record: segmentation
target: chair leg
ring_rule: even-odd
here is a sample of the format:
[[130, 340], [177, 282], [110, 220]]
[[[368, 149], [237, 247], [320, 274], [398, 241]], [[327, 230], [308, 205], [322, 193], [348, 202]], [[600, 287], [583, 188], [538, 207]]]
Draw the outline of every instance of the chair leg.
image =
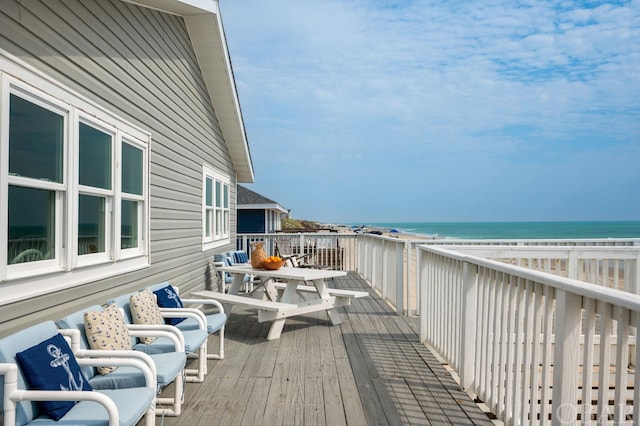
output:
[[149, 408], [146, 413], [144, 418], [144, 422], [145, 426], [154, 426], [156, 422], [156, 415], [155, 400], [152, 404], [152, 407]]
[[224, 327], [223, 325], [219, 331], [218, 330], [219, 338], [219, 348], [218, 353], [208, 353], [207, 355], [207, 359], [224, 359]]
[[200, 347], [196, 356], [198, 365], [197, 369], [186, 369], [185, 371], [187, 374], [186, 381], [191, 382], [202, 383], [207, 372], [207, 340]]
[[175, 379], [175, 386], [174, 393], [173, 397], [161, 398], [157, 398], [157, 402], [161, 404], [169, 404], [173, 406], [170, 408], [164, 408], [156, 409], [156, 415], [172, 416], [173, 417], [179, 416], [181, 413], [181, 407], [183, 402], [184, 390], [184, 371]]

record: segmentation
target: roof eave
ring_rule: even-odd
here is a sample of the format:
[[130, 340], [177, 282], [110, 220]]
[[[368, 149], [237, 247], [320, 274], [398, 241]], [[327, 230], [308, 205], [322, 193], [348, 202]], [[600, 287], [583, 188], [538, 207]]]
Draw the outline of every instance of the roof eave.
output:
[[289, 212], [289, 210], [280, 205], [276, 203], [274, 204], [238, 204], [237, 207], [238, 210], [252, 209], [259, 210], [276, 210], [280, 212], [285, 214]]
[[251, 184], [254, 180], [254, 171], [231, 63], [217, 0], [192, 0], [188, 1], [170, 0], [122, 0], [127, 2], [173, 14], [179, 15], [183, 17], [206, 86], [237, 175], [238, 182]]

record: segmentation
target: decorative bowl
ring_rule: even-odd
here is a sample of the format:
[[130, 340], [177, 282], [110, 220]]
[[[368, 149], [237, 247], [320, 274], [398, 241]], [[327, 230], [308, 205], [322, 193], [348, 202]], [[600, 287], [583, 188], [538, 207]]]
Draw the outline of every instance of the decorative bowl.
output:
[[280, 269], [285, 263], [284, 259], [280, 261], [275, 261], [267, 262], [263, 261], [261, 266], [265, 269], [270, 270], [275, 270]]

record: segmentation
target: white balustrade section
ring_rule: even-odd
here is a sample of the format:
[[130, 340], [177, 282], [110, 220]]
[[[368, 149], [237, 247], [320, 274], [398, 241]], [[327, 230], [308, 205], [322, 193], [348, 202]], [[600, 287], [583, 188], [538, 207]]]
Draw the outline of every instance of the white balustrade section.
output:
[[320, 265], [331, 269], [352, 271], [356, 270], [357, 257], [356, 242], [357, 234], [329, 232], [310, 232], [306, 233], [281, 233], [259, 234], [237, 234], [236, 248], [244, 251], [250, 255], [253, 243], [262, 242], [267, 255], [273, 255], [276, 251], [276, 242], [282, 255], [297, 255], [306, 254], [305, 263]]
[[410, 240], [376, 235], [320, 232], [315, 233], [238, 234], [237, 247], [251, 253], [251, 242], [263, 242], [268, 253], [274, 253], [276, 240], [282, 250], [290, 250], [290, 254], [308, 253], [310, 263], [321, 262], [331, 268], [358, 272], [401, 314], [420, 315], [420, 340], [434, 350], [457, 373], [462, 388], [480, 399], [506, 424], [634, 424], [640, 419], [640, 404], [635, 404], [640, 388], [640, 375], [636, 370], [640, 357], [636, 344], [640, 320], [640, 239], [542, 240]]
[[[640, 250], [640, 239], [627, 239], [487, 240], [437, 239], [407, 239], [365, 234], [325, 232], [283, 233], [269, 234], [238, 234], [236, 247], [250, 254], [252, 242], [264, 242], [267, 253], [275, 253], [275, 240], [290, 254], [309, 253], [308, 262], [322, 264], [329, 268], [357, 272], [394, 306], [399, 315], [420, 315], [418, 275], [419, 266], [418, 245], [425, 244], [440, 246], [464, 246], [469, 254], [474, 250], [479, 257], [501, 258], [505, 261], [565, 276], [577, 278], [596, 283], [599, 278], [611, 286], [640, 294], [637, 260], [632, 250]], [[568, 264], [569, 254], [577, 257], [577, 263]], [[498, 252], [489, 252], [489, 247], [497, 247]], [[600, 255], [596, 248], [607, 249]], [[607, 276], [600, 273], [605, 268]]]
[[[635, 405], [640, 387], [640, 376], [636, 371], [640, 355], [635, 344], [640, 330], [640, 296], [607, 287], [461, 252], [457, 247], [423, 246], [419, 248], [420, 316], [420, 339], [434, 350], [458, 373], [461, 385], [466, 391], [478, 397], [506, 424], [600, 424], [605, 423], [632, 424], [640, 418], [640, 404]], [[581, 256], [585, 266], [590, 264], [589, 256], [605, 259], [614, 252], [589, 249], [582, 251], [572, 249], [563, 251], [575, 274], [586, 273], [590, 266], [573, 268]], [[541, 247], [532, 259], [555, 259], [559, 256], [542, 254], [550, 247]], [[628, 259], [637, 271], [637, 257]], [[606, 267], [593, 274], [604, 274]], [[627, 255], [616, 253], [623, 258]]]

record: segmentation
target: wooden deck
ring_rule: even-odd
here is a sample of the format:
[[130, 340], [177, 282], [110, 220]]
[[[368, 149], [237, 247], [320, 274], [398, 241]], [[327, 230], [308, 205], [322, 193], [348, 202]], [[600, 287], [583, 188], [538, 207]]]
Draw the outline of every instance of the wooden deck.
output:
[[157, 424], [184, 426], [209, 425], [361, 425], [494, 424], [467, 394], [461, 391], [451, 376], [426, 347], [418, 342], [418, 319], [400, 317], [355, 274], [350, 273], [347, 277], [336, 278], [331, 285], [337, 288], [369, 291], [372, 296], [354, 300], [351, 306], [340, 308], [343, 319], [342, 325], [331, 326], [324, 312], [289, 318], [279, 340], [265, 341], [271, 323], [257, 323], [257, 311], [235, 307], [226, 326], [225, 359], [209, 361], [209, 371], [204, 384], [186, 383], [183, 413], [177, 418], [158, 418]]

